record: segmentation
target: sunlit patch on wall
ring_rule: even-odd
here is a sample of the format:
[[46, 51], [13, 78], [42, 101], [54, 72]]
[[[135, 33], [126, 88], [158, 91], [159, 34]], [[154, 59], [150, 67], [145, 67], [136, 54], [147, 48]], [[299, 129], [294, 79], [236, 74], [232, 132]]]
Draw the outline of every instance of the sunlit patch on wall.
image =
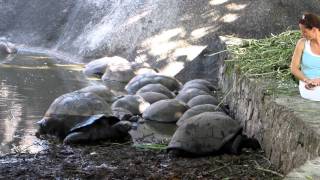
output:
[[239, 18], [239, 15], [231, 13], [227, 14], [222, 17], [221, 17], [220, 21], [228, 23], [232, 22]]
[[229, 1], [230, 0], [212, 0], [208, 3], [211, 5], [219, 5]]
[[209, 31], [210, 27], [201, 27], [203, 28], [199, 28], [191, 32], [192, 39], [193, 38], [197, 38], [197, 39], [202, 37], [208, 34], [208, 29]]
[[193, 60], [196, 56], [197, 56], [207, 47], [205, 46], [189, 46], [187, 47], [179, 48], [175, 50], [174, 55], [176, 57], [182, 56], [186, 56], [186, 60], [189, 61]]
[[231, 3], [227, 5], [226, 4], [226, 8], [229, 10], [235, 10], [233, 11], [237, 10], [241, 10], [243, 9], [248, 5], [246, 4], [241, 4]]
[[135, 23], [138, 22], [138, 21], [146, 16], [151, 13], [151, 10], [147, 11], [132, 17], [128, 19], [126, 25], [130, 25]]
[[170, 76], [174, 76], [184, 68], [184, 62], [179, 62], [171, 61], [173, 62], [169, 62], [165, 67], [160, 70], [161, 72], [161, 74], [169, 75]]
[[165, 31], [160, 34], [148, 39], [142, 43], [142, 48], [147, 49], [149, 54], [160, 57], [161, 58], [166, 58], [170, 52], [174, 51], [177, 48], [186, 46], [186, 42], [184, 40], [180, 40], [180, 39], [185, 37], [186, 33], [184, 29], [180, 28], [176, 28], [166, 31]]

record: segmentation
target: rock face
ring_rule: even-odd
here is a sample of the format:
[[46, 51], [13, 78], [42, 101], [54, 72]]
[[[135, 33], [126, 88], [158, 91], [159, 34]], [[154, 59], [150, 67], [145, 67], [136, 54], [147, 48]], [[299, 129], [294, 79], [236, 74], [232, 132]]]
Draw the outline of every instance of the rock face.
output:
[[[196, 1], [188, 0], [179, 0], [175, 1], [167, 0], [134, 1], [126, 0], [120, 2], [116, 1], [102, 0], [97, 1], [83, 0], [63, 1], [65, 0], [48, 1], [30, 0], [26, 2], [21, 0], [14, 1], [0, 1], [0, 36], [6, 36], [13, 42], [35, 46], [51, 48], [86, 57], [100, 58], [106, 56], [119, 55], [127, 59], [145, 62], [151, 65], [165, 68], [173, 62], [170, 67], [177, 65], [184, 67], [184, 63], [193, 59], [201, 50], [200, 46], [207, 46], [217, 34], [233, 34], [243, 37], [262, 37], [274, 33], [278, 33], [290, 26], [297, 28], [297, 21], [302, 11], [310, 11], [320, 14], [318, 0], [299, 1], [289, 0], [273, 0], [269, 1], [259, 0], [254, 1], [246, 0], [239, 2], [235, 0], [224, 1], [220, 2], [203, 0]], [[200, 63], [198, 68], [206, 68], [210, 63], [209, 58]], [[218, 51], [209, 48], [208, 53], [213, 53]], [[198, 53], [192, 54], [196, 49]]]

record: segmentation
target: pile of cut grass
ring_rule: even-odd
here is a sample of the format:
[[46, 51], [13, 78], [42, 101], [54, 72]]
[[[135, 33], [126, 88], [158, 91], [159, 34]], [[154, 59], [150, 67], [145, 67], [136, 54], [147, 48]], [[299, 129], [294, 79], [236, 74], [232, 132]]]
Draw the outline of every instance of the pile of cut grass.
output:
[[228, 50], [231, 54], [231, 60], [225, 61], [230, 64], [237, 65], [240, 69], [243, 74], [249, 77], [266, 77], [271, 78], [275, 80], [280, 83], [294, 84], [294, 79], [291, 73], [289, 68], [292, 56], [296, 43], [301, 36], [300, 31], [287, 31], [280, 34], [269, 37], [264, 39], [246, 39], [242, 45], [231, 45], [227, 46]]

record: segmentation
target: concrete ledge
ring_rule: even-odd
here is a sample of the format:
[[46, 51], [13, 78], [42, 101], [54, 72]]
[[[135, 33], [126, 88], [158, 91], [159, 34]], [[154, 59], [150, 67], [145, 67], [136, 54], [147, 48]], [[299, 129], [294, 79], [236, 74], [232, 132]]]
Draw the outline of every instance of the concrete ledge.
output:
[[[320, 153], [320, 103], [304, 100], [297, 94], [290, 96], [280, 95], [276, 97], [270, 96], [266, 89], [270, 84], [265, 80], [259, 80], [242, 77], [238, 71], [226, 72], [226, 66], [222, 66], [220, 77], [221, 86], [223, 92], [228, 94], [226, 97], [226, 103], [230, 106], [231, 114], [236, 119], [240, 121], [243, 125], [245, 134], [251, 137], [255, 137], [260, 143], [267, 156], [273, 164], [281, 170], [284, 174], [288, 174], [288, 177], [294, 177], [290, 171], [299, 167], [309, 160], [315, 159], [319, 157]], [[313, 176], [314, 172], [313, 169], [319, 168], [319, 165], [313, 166], [320, 162], [315, 160], [316, 163], [310, 163], [300, 168], [301, 170], [297, 169], [295, 175], [303, 170], [303, 176], [308, 175]]]
[[299, 180], [303, 179], [312, 180], [319, 180], [320, 178], [320, 158], [315, 158], [317, 159], [307, 161], [305, 164], [300, 167], [296, 169], [295, 169], [286, 176], [285, 180]]

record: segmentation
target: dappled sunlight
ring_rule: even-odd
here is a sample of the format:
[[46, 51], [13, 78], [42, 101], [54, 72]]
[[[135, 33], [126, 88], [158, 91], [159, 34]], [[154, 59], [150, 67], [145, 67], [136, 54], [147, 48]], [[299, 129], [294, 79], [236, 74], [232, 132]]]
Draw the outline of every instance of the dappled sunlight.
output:
[[137, 22], [151, 13], [151, 10], [147, 11], [146, 11], [142, 13], [132, 17], [128, 19], [126, 25], [130, 25], [136, 23]]
[[191, 38], [194, 39], [199, 39], [209, 34], [210, 33], [215, 31], [217, 29], [213, 26], [209, 26], [207, 27], [203, 27], [196, 29], [191, 32]]
[[148, 59], [147, 55], [145, 54], [141, 54], [137, 56], [136, 55], [135, 62], [138, 63], [145, 63]]
[[63, 69], [75, 71], [82, 71], [84, 67], [84, 64], [54, 64], [53, 67], [55, 66], [60, 68]]
[[208, 11], [210, 12], [206, 12], [202, 14], [201, 13], [201, 17], [205, 19], [209, 19], [213, 22], [217, 21], [220, 17], [219, 13], [215, 11]]
[[8, 113], [6, 118], [4, 118], [2, 123], [4, 127], [3, 132], [3, 138], [2, 143], [7, 143], [12, 142], [15, 137], [16, 133], [18, 129], [18, 125], [21, 120], [22, 110], [22, 105], [18, 103], [16, 104], [10, 105], [11, 110], [8, 110]]
[[25, 56], [26, 58], [30, 58], [34, 60], [46, 60], [51, 58], [47, 56], [33, 56], [29, 55], [31, 56]]
[[184, 68], [184, 64], [186, 63], [183, 62], [179, 62], [174, 61], [167, 63], [160, 71], [162, 72], [160, 73], [166, 75], [170, 76], [174, 76], [180, 71]]
[[[39, 139], [34, 135], [36, 133], [36, 129], [34, 127], [34, 122], [30, 121], [25, 122], [26, 126], [24, 134], [21, 134], [22, 139], [21, 140], [19, 143], [19, 145], [16, 150], [17, 151], [23, 152], [36, 153], [42, 150], [47, 148], [45, 144]], [[38, 116], [34, 116], [33, 118], [39, 118]]]
[[184, 114], [181, 112], [176, 112], [174, 115], [175, 118], [179, 118]]
[[139, 105], [139, 107], [138, 107], [140, 112], [144, 112], [150, 105], [150, 103], [144, 102], [141, 101]]
[[205, 46], [188, 46], [186, 47], [178, 48], [174, 51], [173, 55], [176, 57], [182, 56], [186, 56], [186, 60], [189, 61], [193, 60], [196, 57], [207, 47]]
[[231, 13], [229, 13], [225, 15], [220, 18], [220, 21], [228, 23], [230, 23], [238, 19], [239, 17], [239, 15], [237, 14]]
[[14, 92], [16, 92], [15, 87], [7, 85], [7, 84], [3, 82], [1, 83], [0, 92], [0, 108], [5, 111], [4, 112], [0, 111], [0, 116], [2, 120], [0, 128], [0, 131], [2, 134], [3, 139], [0, 141], [3, 143], [10, 143], [15, 137], [18, 125], [21, 120], [22, 110], [22, 105], [19, 101], [20, 99], [16, 96], [20, 95]]
[[40, 69], [52, 69], [56, 68], [69, 70], [74, 71], [82, 71], [84, 65], [80, 64], [55, 64], [48, 66], [25, 66], [10, 64], [0, 64], [0, 67], [3, 68], [8, 68], [25, 69], [29, 69], [33, 70]]
[[179, 47], [181, 47], [185, 46], [186, 42], [182, 40], [177, 40], [175, 41], [170, 39], [177, 38], [183, 38], [187, 35], [186, 34], [185, 30], [182, 28], [177, 28], [165, 31], [160, 34], [150, 38], [146, 40], [142, 43], [142, 47], [145, 49], [149, 49], [148, 53], [154, 56], [158, 56], [161, 58], [165, 58], [167, 57], [169, 52]]
[[246, 4], [241, 4], [231, 3], [227, 5], [226, 4], [226, 8], [231, 11], [238, 11], [243, 9], [248, 5]]
[[229, 1], [230, 0], [212, 0], [208, 3], [211, 5], [220, 5]]

